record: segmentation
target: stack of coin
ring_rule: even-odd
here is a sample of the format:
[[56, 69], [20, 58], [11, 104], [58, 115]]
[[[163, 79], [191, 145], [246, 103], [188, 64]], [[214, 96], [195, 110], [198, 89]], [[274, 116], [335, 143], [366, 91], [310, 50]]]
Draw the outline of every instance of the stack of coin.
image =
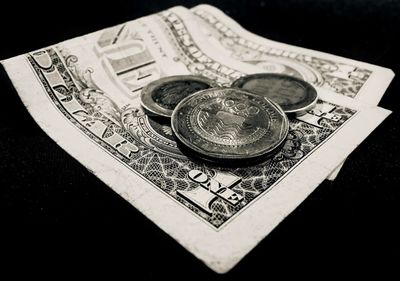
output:
[[314, 107], [317, 101], [317, 93], [311, 85], [304, 81], [287, 75], [262, 73], [244, 76], [233, 82], [231, 88], [219, 87], [212, 81], [204, 77], [187, 75], [166, 77], [148, 84], [143, 90], [140, 97], [143, 106], [150, 115], [166, 118], [170, 118], [171, 127], [180, 148], [186, 155], [200, 159], [204, 161], [225, 165], [235, 165], [264, 159], [278, 152], [285, 140], [289, 130], [288, 116], [300, 116]]

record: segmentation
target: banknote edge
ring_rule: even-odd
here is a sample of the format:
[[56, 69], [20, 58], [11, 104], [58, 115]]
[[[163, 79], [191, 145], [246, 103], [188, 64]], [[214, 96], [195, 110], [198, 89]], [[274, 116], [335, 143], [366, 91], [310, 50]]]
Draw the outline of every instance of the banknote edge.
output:
[[[355, 99], [359, 99], [365, 102], [368, 102], [374, 105], [377, 105], [383, 96], [386, 90], [389, 86], [394, 76], [394, 71], [389, 68], [369, 63], [364, 61], [360, 61], [345, 57], [312, 49], [310, 49], [273, 40], [266, 38], [251, 32], [246, 29], [232, 18], [216, 7], [208, 4], [201, 4], [188, 9], [193, 12], [196, 9], [203, 9], [210, 10], [224, 18], [237, 29], [244, 33], [246, 37], [255, 38], [255, 40], [268, 41], [273, 44], [282, 45], [290, 49], [294, 49], [296, 52], [315, 55], [332, 60], [337, 60], [344, 63], [351, 63], [356, 65], [360, 65], [373, 71], [372, 77], [363, 85], [359, 92], [361, 95], [356, 95]], [[367, 84], [373, 84], [374, 92], [379, 92], [379, 94], [368, 94], [369, 91], [362, 93], [362, 89], [366, 87]]]

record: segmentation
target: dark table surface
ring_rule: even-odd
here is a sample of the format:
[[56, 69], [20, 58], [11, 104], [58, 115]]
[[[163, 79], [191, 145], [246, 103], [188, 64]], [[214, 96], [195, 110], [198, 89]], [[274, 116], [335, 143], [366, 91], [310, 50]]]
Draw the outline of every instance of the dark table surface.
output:
[[[23, 105], [4, 72], [0, 71], [0, 87], [2, 100], [0, 114], [2, 122], [0, 129], [0, 231], [6, 238], [2, 240], [8, 251], [2, 253], [8, 260], [1, 265], [14, 265], [21, 268], [34, 264], [37, 270], [55, 268], [64, 273], [82, 269], [95, 273], [111, 272], [115, 274], [127, 273], [135, 281], [141, 274], [145, 277], [218, 278], [247, 277], [257, 275], [268, 279], [272, 273], [281, 277], [289, 273], [313, 275], [316, 269], [323, 269], [326, 277], [335, 273], [341, 276], [397, 273], [394, 266], [400, 262], [399, 231], [399, 176], [400, 172], [399, 149], [399, 107], [400, 81], [396, 76], [379, 105], [394, 112], [349, 157], [335, 182], [325, 181], [292, 213], [230, 272], [222, 276], [215, 274], [60, 148], [36, 124]], [[316, 1], [237, 1], [208, 1], [220, 8], [250, 31], [273, 40], [330, 53], [390, 68], [396, 73], [400, 73], [399, 51], [400, 1], [336, 1], [332, 0]], [[179, 4], [191, 7], [202, 2], [194, 1], [114, 1], [108, 3], [76, 1], [32, 2], [28, 4], [10, 1], [1, 18], [2, 34], [0, 60], [143, 16]]]

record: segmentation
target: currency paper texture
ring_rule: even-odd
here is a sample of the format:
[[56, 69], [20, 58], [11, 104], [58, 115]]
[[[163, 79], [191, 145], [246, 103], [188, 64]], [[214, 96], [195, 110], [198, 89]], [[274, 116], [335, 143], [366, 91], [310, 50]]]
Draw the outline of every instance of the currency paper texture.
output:
[[170, 126], [160, 123], [146, 115], [140, 105], [138, 96], [143, 87], [152, 81], [169, 75], [184, 74], [204, 75], [224, 87], [246, 73], [260, 72], [258, 67], [223, 55], [209, 44], [209, 40], [200, 30], [192, 13], [183, 7], [176, 7], [171, 9], [9, 59], [2, 62], [24, 104], [41, 128], [66, 151], [208, 266], [219, 273], [228, 271], [309, 195], [328, 175], [337, 166], [381, 123], [390, 112], [359, 100], [351, 99], [343, 95], [333, 95], [328, 91], [320, 91], [317, 107], [300, 118], [290, 120], [290, 131], [283, 148], [270, 159], [253, 166], [232, 168], [213, 166], [192, 160], [180, 151], [174, 139]]
[[[199, 5], [191, 9], [203, 34], [208, 37], [210, 43], [221, 53], [233, 59], [259, 68], [259, 72], [280, 73], [291, 75], [305, 80], [317, 87], [318, 93], [322, 90], [372, 104], [377, 105], [394, 76], [393, 70], [329, 54], [293, 46], [273, 41], [256, 35], [249, 32], [217, 8], [209, 5]], [[342, 164], [329, 175], [328, 179], [335, 180]]]

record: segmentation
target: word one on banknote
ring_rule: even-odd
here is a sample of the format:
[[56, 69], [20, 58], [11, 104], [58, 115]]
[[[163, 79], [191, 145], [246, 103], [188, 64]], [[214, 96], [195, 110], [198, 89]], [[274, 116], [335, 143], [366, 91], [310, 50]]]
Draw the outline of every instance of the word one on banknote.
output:
[[391, 113], [377, 105], [394, 75], [389, 69], [336, 56], [272, 41], [248, 32], [221, 11], [207, 4], [189, 9], [176, 7], [6, 60], [2, 63], [24, 104], [41, 128], [65, 150], [214, 271], [224, 274], [234, 266], [296, 207], [326, 178], [333, 180], [348, 155]]

